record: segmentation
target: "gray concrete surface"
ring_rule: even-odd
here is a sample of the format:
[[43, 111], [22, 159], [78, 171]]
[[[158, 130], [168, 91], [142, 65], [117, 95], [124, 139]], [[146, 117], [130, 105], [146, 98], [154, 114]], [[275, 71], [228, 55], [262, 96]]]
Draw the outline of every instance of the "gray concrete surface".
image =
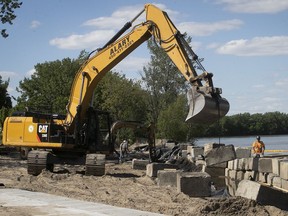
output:
[[51, 216], [55, 215], [59, 216], [64, 215], [74, 216], [79, 215], [84, 216], [88, 215], [99, 216], [155, 216], [160, 215], [160, 214], [153, 213], [131, 209], [116, 207], [108, 205], [97, 203], [91, 202], [81, 201], [74, 199], [48, 194], [37, 192], [33, 192], [22, 190], [16, 189], [0, 188], [0, 206], [5, 207], [18, 207], [27, 208], [32, 215], [47, 215]]

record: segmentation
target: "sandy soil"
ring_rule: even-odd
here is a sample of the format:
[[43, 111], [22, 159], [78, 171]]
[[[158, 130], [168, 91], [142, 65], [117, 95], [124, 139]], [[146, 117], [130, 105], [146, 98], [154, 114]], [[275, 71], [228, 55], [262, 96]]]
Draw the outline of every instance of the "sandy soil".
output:
[[[27, 166], [26, 161], [6, 156], [0, 155], [0, 183], [2, 183], [2, 187], [11, 188], [16, 188], [47, 193], [89, 201], [103, 203], [121, 207], [133, 208], [140, 210], [161, 213], [167, 215], [250, 215], [262, 215], [281, 216], [288, 215], [288, 212], [276, 208], [271, 206], [261, 206], [254, 201], [245, 199], [238, 197], [225, 197], [192, 198], [182, 193], [177, 192], [175, 188], [157, 186], [157, 179], [152, 179], [146, 176], [144, 170], [133, 170], [130, 163], [118, 164], [110, 163], [106, 164], [106, 175], [100, 177], [90, 176], [84, 176], [84, 166], [56, 166], [53, 173], [44, 170], [39, 176], [31, 176], [27, 174]], [[29, 210], [22, 207], [16, 208], [4, 207], [0, 205], [0, 214], [5, 216], [24, 215], [30, 215]]]

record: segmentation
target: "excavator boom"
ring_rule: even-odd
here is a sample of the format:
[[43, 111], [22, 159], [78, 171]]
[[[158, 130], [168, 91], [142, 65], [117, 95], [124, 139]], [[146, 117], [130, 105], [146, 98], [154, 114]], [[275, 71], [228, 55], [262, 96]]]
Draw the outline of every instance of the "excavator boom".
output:
[[[90, 104], [94, 90], [97, 84], [109, 70], [110, 70], [141, 44], [153, 36], [159, 44], [165, 51], [186, 79], [191, 85], [193, 89], [189, 92], [190, 96], [189, 105], [190, 109], [186, 121], [197, 123], [210, 123], [226, 115], [229, 109], [229, 104], [226, 99], [221, 98], [219, 89], [214, 89], [211, 76], [204, 70], [202, 75], [198, 76], [193, 64], [200, 63], [195, 56], [197, 57], [178, 29], [173, 24], [166, 13], [155, 6], [151, 4], [146, 4], [144, 10], [135, 17], [132, 21], [127, 23], [111, 40], [92, 57], [88, 59], [76, 75], [72, 87], [69, 103], [67, 107], [67, 116], [64, 123], [70, 128], [76, 127], [75, 122], [81, 122]], [[146, 22], [137, 25], [127, 34], [119, 38], [132, 24], [140, 14], [145, 11], [146, 13]]]

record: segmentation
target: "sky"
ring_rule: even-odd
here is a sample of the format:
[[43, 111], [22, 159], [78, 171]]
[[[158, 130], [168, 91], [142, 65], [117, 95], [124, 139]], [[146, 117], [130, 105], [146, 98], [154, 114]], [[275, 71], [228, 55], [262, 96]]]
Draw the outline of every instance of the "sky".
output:
[[[25, 0], [20, 9], [14, 10], [17, 16], [12, 25], [1, 25], [0, 29], [5, 27], [10, 36], [5, 39], [0, 37], [0, 74], [4, 81], [10, 79], [8, 94], [17, 98], [16, 88], [21, 80], [28, 78], [35, 72], [34, 66], [39, 63], [67, 58], [76, 59], [79, 55], [81, 50], [91, 51], [102, 46], [127, 22], [134, 18], [144, 7], [145, 3], [151, 3], [167, 12], [172, 21], [181, 33], [185, 32], [192, 37], [192, 47], [199, 57], [205, 59], [202, 63], [206, 70], [214, 74], [213, 80], [215, 86], [223, 89], [222, 97], [226, 98], [230, 104], [229, 115], [248, 112], [252, 114], [278, 111], [288, 113], [288, 0], [165, 0], [148, 2], [141, 0], [107, 0], [103, 1], [93, 0]], [[143, 68], [150, 60], [149, 50], [146, 43], [144, 43], [116, 66], [113, 70], [119, 72], [132, 79], [140, 79], [140, 75]], [[146, 19], [143, 15], [133, 23], [139, 24]]]

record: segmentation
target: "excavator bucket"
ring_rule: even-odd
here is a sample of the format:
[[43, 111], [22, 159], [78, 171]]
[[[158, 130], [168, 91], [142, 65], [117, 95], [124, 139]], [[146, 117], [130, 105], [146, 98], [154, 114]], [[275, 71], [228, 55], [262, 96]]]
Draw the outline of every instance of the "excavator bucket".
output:
[[221, 96], [213, 97], [209, 94], [202, 93], [198, 92], [193, 88], [192, 88], [187, 92], [187, 96], [189, 105], [189, 111], [188, 115], [186, 119], [186, 122], [191, 123], [196, 123], [207, 124], [215, 122], [226, 115], [229, 110], [229, 105], [228, 101], [224, 98], [219, 97]]

